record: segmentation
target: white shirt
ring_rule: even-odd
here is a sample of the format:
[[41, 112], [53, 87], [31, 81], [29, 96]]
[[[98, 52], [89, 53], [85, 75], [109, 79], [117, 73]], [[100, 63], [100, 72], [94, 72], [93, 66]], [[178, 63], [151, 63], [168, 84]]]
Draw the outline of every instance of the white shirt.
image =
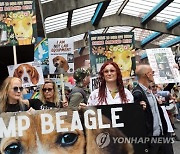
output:
[[[108, 105], [115, 104], [122, 104], [122, 102], [120, 98], [119, 93], [116, 93], [115, 97], [113, 98], [108, 88], [106, 86], [107, 90], [107, 98], [106, 96], [107, 103]], [[93, 91], [90, 95], [88, 101], [88, 106], [97, 106], [99, 103], [98, 99], [99, 89], [97, 89]], [[134, 101], [133, 95], [131, 93], [128, 89], [124, 88], [125, 92], [128, 102], [129, 103], [133, 103]], [[104, 103], [103, 101], [102, 105], [106, 105], [105, 101]]]

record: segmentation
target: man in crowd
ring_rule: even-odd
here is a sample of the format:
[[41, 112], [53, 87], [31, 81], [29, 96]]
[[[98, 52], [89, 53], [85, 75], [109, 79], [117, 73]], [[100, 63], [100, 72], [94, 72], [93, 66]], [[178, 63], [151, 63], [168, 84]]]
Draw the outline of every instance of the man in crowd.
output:
[[[158, 103], [155, 97], [151, 91], [149, 89], [150, 83], [153, 82], [154, 82], [153, 75], [154, 73], [149, 65], [139, 65], [136, 70], [136, 74], [138, 78], [138, 84], [133, 90], [133, 94], [135, 103], [138, 103], [142, 105], [144, 112], [145, 116], [146, 130], [146, 136], [153, 137], [160, 137], [166, 136], [167, 132], [167, 125], [162, 109]], [[173, 149], [171, 148], [165, 148], [167, 147], [163, 144], [159, 144], [149, 143], [148, 148], [149, 153], [152, 154], [162, 154], [169, 153], [173, 154]]]
[[82, 104], [86, 104], [90, 93], [88, 86], [90, 82], [90, 70], [88, 69], [82, 68], [78, 68], [74, 73], [74, 75], [73, 76], [76, 81], [76, 85], [72, 90], [69, 96], [69, 107], [77, 107], [75, 108], [79, 107], [80, 103]]

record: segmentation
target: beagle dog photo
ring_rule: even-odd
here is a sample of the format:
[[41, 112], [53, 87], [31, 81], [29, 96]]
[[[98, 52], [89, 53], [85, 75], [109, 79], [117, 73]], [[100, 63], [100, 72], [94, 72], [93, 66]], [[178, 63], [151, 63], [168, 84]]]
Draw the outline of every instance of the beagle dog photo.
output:
[[[14, 125], [9, 126], [11, 127], [12, 134], [11, 136], [9, 132], [9, 137], [4, 138], [0, 137], [0, 154], [35, 154], [33, 149], [37, 149], [36, 139], [36, 135], [34, 132], [36, 131], [34, 125], [35, 127], [35, 125], [32, 118], [33, 118], [31, 115], [26, 112], [22, 112], [16, 113], [17, 112], [13, 112], [6, 114], [7, 113], [2, 113], [0, 116], [0, 118], [2, 118], [5, 125], [3, 126], [7, 128], [13, 120]], [[29, 127], [25, 132], [24, 130], [23, 132], [23, 136], [19, 137], [18, 134], [23, 131], [20, 131], [18, 131], [19, 125], [14, 123], [17, 122], [17, 118], [18, 116], [23, 117], [28, 117], [26, 118], [30, 119]], [[25, 120], [22, 120], [21, 123], [22, 128], [25, 123]], [[2, 127], [1, 131], [3, 129]], [[16, 137], [11, 137], [14, 136]]]
[[68, 71], [69, 67], [67, 60], [62, 56], [57, 56], [52, 59], [53, 60], [53, 64], [55, 68], [56, 67], [54, 74], [60, 74]]
[[[26, 112], [12, 113], [5, 113], [1, 114], [0, 118], [2, 118], [0, 122], [4, 121], [3, 122], [3, 129], [7, 128], [6, 129], [6, 136], [8, 130], [12, 132], [11, 136], [5, 138], [1, 136], [3, 134], [1, 131], [0, 146], [0, 154], [15, 154], [13, 153], [20, 154], [66, 154], [70, 153], [77, 154], [93, 154], [91, 153], [100, 154], [115, 154], [119, 153], [124, 154], [133, 154], [134, 150], [132, 144], [128, 143], [118, 143], [108, 142], [108, 145], [104, 147], [100, 147], [97, 141], [97, 136], [100, 134], [107, 133], [111, 136], [125, 137], [124, 135], [118, 128], [94, 129], [88, 129], [85, 127], [84, 118], [86, 110], [82, 109], [74, 112], [71, 108], [64, 108], [62, 109], [44, 110], [38, 111], [30, 114]], [[77, 129], [73, 127], [72, 131], [72, 125], [74, 119], [78, 124], [81, 120], [82, 125], [82, 129]], [[103, 116], [102, 119], [104, 124], [110, 122], [110, 120]], [[20, 136], [11, 137], [13, 134], [13, 132], [17, 134], [24, 134]], [[76, 112], [78, 114], [80, 121], [78, 121], [77, 116], [72, 115]], [[89, 117], [89, 124], [92, 122]], [[46, 128], [46, 133], [42, 132]], [[94, 110], [96, 114], [98, 110]], [[75, 122], [74, 125], [78, 125]], [[10, 128], [9, 125], [12, 127], [14, 128]], [[27, 116], [29, 118], [24, 118]], [[27, 119], [29, 119], [29, 123]], [[45, 123], [45, 125], [42, 124]]]
[[14, 71], [14, 72], [13, 76], [16, 77], [21, 78], [22, 82], [24, 83], [22, 84], [31, 83], [35, 85], [39, 82], [39, 74], [35, 67], [30, 65], [31, 64], [22, 64], [18, 66]]

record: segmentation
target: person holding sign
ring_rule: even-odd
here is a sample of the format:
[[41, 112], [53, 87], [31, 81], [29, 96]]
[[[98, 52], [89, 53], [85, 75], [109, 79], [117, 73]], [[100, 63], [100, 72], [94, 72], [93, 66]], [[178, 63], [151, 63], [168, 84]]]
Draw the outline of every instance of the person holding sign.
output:
[[124, 87], [122, 79], [122, 75], [120, 69], [116, 63], [115, 62], [107, 61], [102, 66], [99, 73], [100, 78], [100, 87], [92, 92], [88, 100], [88, 105], [90, 106], [103, 105], [118, 104], [133, 103], [133, 97], [130, 91]]
[[40, 110], [56, 108], [60, 108], [61, 106], [60, 98], [59, 97], [58, 89], [55, 82], [49, 79], [45, 79], [45, 81], [43, 85], [41, 86], [40, 91], [39, 99], [35, 99], [23, 100], [24, 103], [28, 105], [28, 106], [31, 107], [30, 111], [32, 108], [36, 110]]
[[22, 82], [19, 78], [13, 77], [7, 77], [2, 84], [0, 91], [0, 113], [5, 112], [13, 112], [22, 111], [26, 111], [28, 110], [28, 106], [24, 104], [20, 101], [22, 96], [23, 87], [22, 86]]

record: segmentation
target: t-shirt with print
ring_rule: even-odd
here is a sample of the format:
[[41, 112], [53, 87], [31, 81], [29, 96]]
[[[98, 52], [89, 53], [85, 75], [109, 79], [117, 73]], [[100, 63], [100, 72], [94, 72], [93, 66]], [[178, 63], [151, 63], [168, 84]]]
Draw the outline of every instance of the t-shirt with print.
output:
[[45, 104], [43, 103], [38, 99], [29, 99], [29, 103], [30, 107], [31, 107], [36, 110], [41, 110], [50, 109], [57, 108], [55, 104], [56, 103], [50, 102], [46, 102]]

